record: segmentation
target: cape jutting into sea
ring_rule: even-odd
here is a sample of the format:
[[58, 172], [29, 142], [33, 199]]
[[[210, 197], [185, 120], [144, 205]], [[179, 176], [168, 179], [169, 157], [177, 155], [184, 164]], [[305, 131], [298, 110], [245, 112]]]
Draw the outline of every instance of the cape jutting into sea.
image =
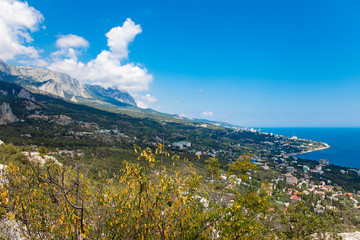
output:
[[295, 136], [299, 138], [305, 139], [309, 139], [315, 141], [319, 141], [324, 142], [330, 145], [331, 147], [327, 149], [299, 155], [297, 157], [305, 159], [315, 160], [319, 160], [323, 158], [328, 159], [331, 164], [348, 167], [355, 168], [360, 168], [360, 128], [260, 128], [262, 132], [272, 133], [281, 135], [289, 137]]

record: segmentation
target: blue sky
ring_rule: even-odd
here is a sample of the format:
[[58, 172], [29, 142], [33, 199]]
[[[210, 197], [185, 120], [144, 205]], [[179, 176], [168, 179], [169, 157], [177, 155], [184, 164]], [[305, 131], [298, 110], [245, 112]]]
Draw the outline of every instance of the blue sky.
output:
[[[100, 2], [82, 1], [29, 0], [27, 4], [37, 10], [43, 17], [36, 30], [29, 34], [34, 39], [25, 46], [33, 46], [38, 52], [38, 58], [47, 62], [44, 67], [67, 71], [75, 71], [60, 64], [63, 59], [70, 58], [68, 53], [61, 52], [57, 40], [69, 34], [78, 36], [88, 43], [78, 48], [67, 46], [75, 49], [77, 63], [87, 63], [95, 59], [103, 50], [113, 55], [125, 54], [119, 59], [121, 66], [127, 64], [141, 74], [141, 78], [136, 84], [124, 81], [118, 84], [116, 77], [110, 81], [94, 78], [91, 83], [117, 84], [133, 93], [144, 105], [163, 112], [181, 114], [185, 116], [223, 121], [244, 126], [307, 126], [332, 126], [337, 127], [360, 126], [360, 13], [360, 3], [356, 1], [225, 1], [122, 1], [104, 0]], [[132, 30], [137, 28], [138, 31], [130, 33], [127, 43], [128, 51], [111, 49], [108, 41], [112, 36], [104, 35], [117, 26], [123, 27], [126, 20]], [[24, 63], [19, 55], [6, 60], [10, 63]], [[54, 52], [63, 54], [61, 59], [54, 60]], [[74, 72], [75, 76], [87, 78]], [[128, 81], [136, 81], [131, 76]]]

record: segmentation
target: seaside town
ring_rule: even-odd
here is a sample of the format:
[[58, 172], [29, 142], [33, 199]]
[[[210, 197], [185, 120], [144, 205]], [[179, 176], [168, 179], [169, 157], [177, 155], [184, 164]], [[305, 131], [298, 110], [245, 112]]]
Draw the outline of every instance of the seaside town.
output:
[[[283, 139], [278, 141], [265, 143], [269, 145], [279, 144], [274, 148], [262, 149], [251, 155], [251, 163], [256, 164], [258, 170], [247, 172], [248, 177], [247, 181], [233, 176], [229, 176], [234, 180], [225, 187], [229, 189], [242, 188], [248, 189], [253, 185], [257, 187], [265, 180], [268, 184], [266, 186], [266, 191], [280, 208], [303, 201], [316, 214], [323, 214], [327, 211], [336, 212], [341, 212], [340, 222], [352, 222], [356, 224], [360, 221], [360, 189], [358, 185], [351, 188], [349, 182], [340, 181], [345, 178], [354, 181], [358, 183], [360, 176], [360, 169], [347, 168], [333, 165], [326, 159], [322, 159], [315, 161], [301, 159], [301, 154], [313, 151], [321, 150], [331, 147], [325, 143], [314, 148], [310, 149], [301, 144], [299, 153], [285, 153], [284, 149], [289, 145], [290, 140], [300, 140], [294, 136], [287, 139], [283, 136], [275, 135], [275, 138]], [[189, 150], [191, 146], [191, 142], [183, 141], [171, 143], [171, 146], [182, 150], [186, 150], [197, 155], [205, 154], [212, 157], [225, 156], [230, 153], [222, 150], [218, 151], [205, 149], [201, 151], [195, 150]], [[224, 174], [220, 174], [217, 181], [226, 183], [229, 177]], [[244, 131], [256, 132], [256, 130], [250, 129]], [[227, 197], [223, 196], [224, 201], [231, 199]], [[274, 135], [260, 132], [259, 134], [270, 135]], [[351, 212], [351, 214], [345, 214], [345, 212]], [[211, 182], [215, 181], [210, 179]]]

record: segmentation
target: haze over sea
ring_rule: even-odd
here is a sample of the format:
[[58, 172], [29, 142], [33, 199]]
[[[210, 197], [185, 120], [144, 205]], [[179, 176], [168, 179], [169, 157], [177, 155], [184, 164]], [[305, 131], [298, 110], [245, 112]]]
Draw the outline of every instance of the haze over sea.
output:
[[288, 137], [297, 136], [298, 138], [307, 139], [324, 142], [332, 146], [328, 149], [313, 152], [300, 155], [297, 155], [297, 157], [305, 159], [315, 160], [319, 160], [323, 158], [328, 159], [331, 164], [348, 167], [356, 168], [360, 168], [360, 128], [261, 128], [261, 131], [271, 133], [283, 135]]

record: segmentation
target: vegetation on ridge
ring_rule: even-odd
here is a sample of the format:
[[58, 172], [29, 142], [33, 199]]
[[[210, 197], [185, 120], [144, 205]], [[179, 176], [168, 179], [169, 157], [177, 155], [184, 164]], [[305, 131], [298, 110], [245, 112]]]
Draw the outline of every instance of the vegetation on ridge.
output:
[[[193, 167], [176, 156], [172, 157], [173, 164], [185, 164], [182, 172], [164, 167], [158, 159], [169, 155], [160, 144], [153, 152], [150, 148], [143, 149], [135, 147], [139, 163], [123, 162], [123, 167], [119, 173], [111, 175], [105, 171], [99, 171], [96, 175], [92, 174], [88, 167], [83, 165], [81, 159], [77, 157], [69, 158], [61, 164], [49, 161], [43, 165], [25, 160], [18, 147], [3, 144], [0, 148], [2, 155], [1, 162], [7, 165], [2, 173], [0, 192], [1, 197], [0, 208], [2, 219], [10, 219], [7, 223], [8, 228], [2, 227], [3, 237], [9, 236], [17, 230], [25, 239], [201, 239], [273, 239], [277, 237], [281, 239], [309, 239], [316, 234], [320, 237], [331, 230], [328, 224], [330, 220], [306, 210], [304, 206], [300, 204], [282, 213], [273, 208], [264, 187], [251, 187], [242, 192], [236, 182], [247, 179], [247, 172], [255, 170], [256, 166], [245, 156], [239, 159], [230, 167], [225, 184], [217, 180], [210, 180], [209, 184], [202, 184], [202, 178]], [[213, 166], [208, 170], [211, 172], [217, 167], [209, 162]], [[94, 161], [101, 160], [94, 157]]]

